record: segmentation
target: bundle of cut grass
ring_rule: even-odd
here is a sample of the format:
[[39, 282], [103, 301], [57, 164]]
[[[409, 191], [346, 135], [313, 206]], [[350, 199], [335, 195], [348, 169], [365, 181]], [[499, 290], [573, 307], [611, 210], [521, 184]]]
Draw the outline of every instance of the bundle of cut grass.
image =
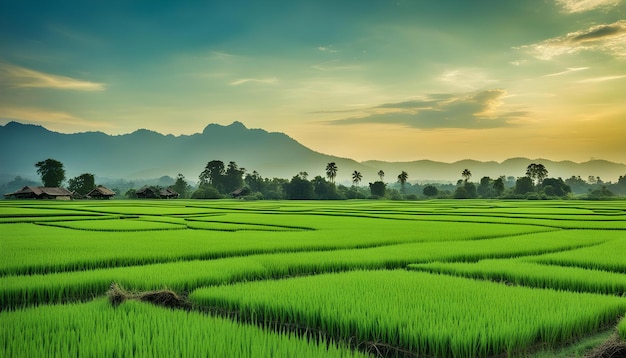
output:
[[117, 306], [127, 300], [134, 300], [151, 303], [153, 304], [170, 308], [183, 308], [187, 309], [191, 307], [191, 304], [186, 297], [179, 295], [173, 291], [165, 289], [135, 293], [127, 291], [117, 283], [112, 282], [107, 293], [109, 300], [113, 306]]

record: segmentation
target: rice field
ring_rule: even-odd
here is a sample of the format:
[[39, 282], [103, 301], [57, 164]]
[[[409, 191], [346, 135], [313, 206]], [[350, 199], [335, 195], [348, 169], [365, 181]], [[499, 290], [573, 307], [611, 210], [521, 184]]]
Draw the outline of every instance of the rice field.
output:
[[626, 309], [626, 300], [616, 297], [532, 289], [524, 287], [508, 287], [494, 283], [402, 270], [387, 271], [355, 271], [347, 273], [319, 275], [268, 282], [241, 283], [234, 285], [198, 289], [191, 294], [191, 300], [201, 305], [228, 307], [261, 322], [268, 320], [319, 328], [345, 340], [353, 336], [362, 341], [382, 341], [395, 347], [421, 355], [447, 357], [485, 357], [507, 352], [521, 352], [537, 341], [553, 344], [593, 331], [611, 321]]
[[266, 356], [285, 357], [366, 357], [366, 355], [321, 339], [317, 341], [308, 341], [288, 332], [282, 333], [269, 332], [257, 326], [236, 323], [232, 321], [195, 312], [178, 311], [139, 302], [128, 301], [115, 308], [104, 298], [87, 303], [33, 307], [11, 312], [0, 312], [0, 325], [12, 328], [0, 330], [0, 355], [4, 357], [76, 357], [80, 356], [91, 357], [194, 357], [209, 356], [226, 357], [233, 356], [262, 357]]
[[[527, 356], [574, 344], [600, 332], [615, 331], [626, 340], [626, 202], [457, 200], [409, 201], [211, 201], [179, 200], [77, 201], [65, 202], [0, 200], [0, 348], [2, 357], [41, 356], [208, 356], [257, 357], [263, 356], [418, 357]], [[113, 282], [133, 292], [169, 289], [191, 299], [191, 309], [162, 308], [146, 302], [127, 301], [115, 308], [104, 298]]]

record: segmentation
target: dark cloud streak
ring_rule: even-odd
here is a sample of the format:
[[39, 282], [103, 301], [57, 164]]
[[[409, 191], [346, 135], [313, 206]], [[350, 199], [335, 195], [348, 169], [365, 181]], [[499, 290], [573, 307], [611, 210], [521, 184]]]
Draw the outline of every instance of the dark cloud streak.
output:
[[502, 89], [495, 89], [459, 94], [437, 94], [429, 97], [425, 100], [407, 101], [395, 103], [387, 103], [364, 110], [367, 114], [363, 116], [330, 121], [331, 124], [342, 125], [371, 123], [384, 124], [398, 124], [413, 128], [427, 129], [450, 128], [458, 128], [475, 129], [504, 127], [513, 125], [510, 121], [525, 117], [528, 113], [523, 111], [503, 112], [496, 111], [501, 104], [502, 97], [506, 95], [506, 91]]

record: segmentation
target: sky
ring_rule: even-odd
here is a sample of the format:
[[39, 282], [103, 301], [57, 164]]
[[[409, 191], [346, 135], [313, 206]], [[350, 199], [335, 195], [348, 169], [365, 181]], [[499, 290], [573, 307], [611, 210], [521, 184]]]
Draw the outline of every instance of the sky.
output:
[[626, 164], [626, 0], [437, 0], [337, 0], [143, 1], [20, 1], [0, 0], [0, 125], [13, 121], [36, 124], [64, 133], [98, 131], [120, 135], [144, 128], [171, 135], [200, 133], [210, 122], [226, 125], [238, 120], [248, 127], [285, 133], [315, 151], [358, 160], [410, 161], [424, 159], [449, 162], [465, 159], [502, 161], [513, 156], [582, 162], [599, 158]]

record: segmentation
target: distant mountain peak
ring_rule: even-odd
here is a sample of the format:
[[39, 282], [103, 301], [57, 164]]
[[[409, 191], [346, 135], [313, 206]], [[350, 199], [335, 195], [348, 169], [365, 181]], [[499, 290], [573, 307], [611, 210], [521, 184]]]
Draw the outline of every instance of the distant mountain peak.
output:
[[212, 123], [206, 126], [203, 131], [202, 134], [208, 134], [215, 131], [226, 130], [224, 129], [231, 131], [245, 131], [249, 129], [243, 124], [244, 123], [237, 121], [235, 121], [228, 125], [222, 125], [214, 123]]
[[230, 125], [226, 126], [229, 128], [238, 129], [248, 129], [243, 123], [238, 121], [234, 121]]
[[142, 128], [131, 133], [131, 135], [150, 136], [162, 136], [164, 135], [158, 132]]
[[378, 171], [382, 170], [393, 178], [398, 172], [407, 171], [411, 181], [440, 180], [455, 182], [460, 178], [463, 169], [469, 169], [476, 179], [485, 176], [495, 178], [501, 175], [524, 176], [527, 165], [533, 162], [541, 162], [547, 167], [550, 177], [599, 176], [604, 180], [613, 181], [626, 173], [626, 165], [600, 160], [578, 163], [568, 161], [554, 162], [543, 159], [513, 158], [501, 162], [482, 162], [469, 159], [452, 163], [444, 163], [428, 160], [401, 162], [367, 161], [360, 163], [350, 159], [322, 154], [305, 147], [286, 134], [279, 132], [268, 132], [262, 129], [249, 129], [242, 122], [236, 121], [228, 125], [208, 124], [200, 134], [174, 136], [162, 134], [148, 129], [140, 129], [130, 134], [112, 135], [96, 132], [65, 134], [51, 131], [39, 125], [10, 122], [0, 127], [0, 180], [11, 179], [18, 175], [28, 178], [36, 178], [34, 163], [47, 158], [54, 158], [64, 163], [68, 178], [88, 171], [102, 177], [136, 179], [181, 173], [190, 178], [196, 177], [209, 160], [233, 161], [250, 171], [255, 170], [265, 177], [290, 178], [299, 172], [306, 171], [313, 177], [318, 174], [324, 176], [327, 163], [335, 161], [339, 168], [338, 180], [351, 184], [350, 173], [356, 170], [362, 173], [364, 181], [378, 180]]

